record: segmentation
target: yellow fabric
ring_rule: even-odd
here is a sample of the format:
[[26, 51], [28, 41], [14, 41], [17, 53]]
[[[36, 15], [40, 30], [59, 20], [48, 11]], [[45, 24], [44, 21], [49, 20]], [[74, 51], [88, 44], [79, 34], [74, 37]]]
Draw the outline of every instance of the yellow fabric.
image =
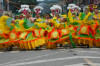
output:
[[67, 15], [61, 15], [62, 17], [67, 18]]
[[41, 27], [45, 28], [49, 27], [45, 24], [47, 23], [35, 23], [35, 25], [36, 25], [41, 28]]
[[0, 28], [5, 34], [9, 34], [10, 30], [10, 26], [9, 28], [6, 24], [6, 22], [9, 17], [7, 16], [1, 16], [0, 19]]
[[25, 49], [28, 49], [28, 43], [24, 43]]
[[14, 26], [14, 23], [11, 23], [11, 26]]
[[84, 19], [84, 21], [83, 19], [80, 23], [83, 25], [91, 25], [93, 21], [94, 20], [88, 21], [88, 17], [92, 15], [92, 14], [93, 13], [89, 12]]
[[32, 49], [31, 42], [28, 42], [29, 51], [30, 50]]
[[43, 20], [40, 18], [35, 20], [37, 21], [35, 22], [41, 22]]
[[34, 49], [35, 48], [35, 44], [34, 41], [31, 41], [32, 48]]
[[20, 19], [16, 19], [15, 22], [16, 22]]
[[25, 31], [25, 29], [23, 25], [24, 21], [25, 20], [19, 20], [19, 23], [20, 31]]
[[[98, 18], [100, 19], [100, 14], [99, 12], [98, 17], [96, 16], [98, 15], [94, 15], [94, 18]], [[99, 21], [98, 20], [94, 20], [95, 23]]]
[[73, 22], [73, 17], [71, 12], [70, 11], [69, 9], [68, 16], [68, 17], [71, 23]]

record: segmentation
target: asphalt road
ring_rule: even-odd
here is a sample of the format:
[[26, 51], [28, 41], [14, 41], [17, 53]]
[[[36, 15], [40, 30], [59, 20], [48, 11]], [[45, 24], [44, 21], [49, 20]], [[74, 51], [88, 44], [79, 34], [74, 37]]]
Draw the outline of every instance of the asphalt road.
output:
[[100, 48], [88, 48], [90, 49], [84, 48], [78, 48], [74, 49], [69, 49], [65, 50], [67, 49], [50, 50], [46, 50], [32, 51], [18, 51], [4, 52], [0, 52], [0, 66], [100, 66]]

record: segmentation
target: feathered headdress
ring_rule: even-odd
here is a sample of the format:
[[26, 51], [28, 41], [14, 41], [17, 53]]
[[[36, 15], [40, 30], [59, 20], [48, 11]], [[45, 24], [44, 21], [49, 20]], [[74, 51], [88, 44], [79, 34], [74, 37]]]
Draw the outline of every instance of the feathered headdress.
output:
[[62, 13], [62, 7], [58, 5], [53, 5], [50, 9], [52, 13], [53, 16], [55, 13]]
[[68, 9], [71, 11], [75, 11], [75, 9], [81, 10], [81, 8], [80, 7], [75, 5], [76, 4], [69, 4], [67, 8]]
[[35, 6], [37, 7], [34, 7], [34, 12], [37, 14], [41, 13], [41, 10], [43, 10], [43, 7], [39, 6]]
[[93, 4], [89, 4], [91, 5], [87, 6], [87, 8], [89, 11], [93, 11], [96, 7], [97, 9], [97, 6]]
[[31, 12], [30, 8], [29, 10], [29, 5], [21, 5], [21, 9], [18, 11], [21, 12], [24, 14], [28, 13], [26, 12]]

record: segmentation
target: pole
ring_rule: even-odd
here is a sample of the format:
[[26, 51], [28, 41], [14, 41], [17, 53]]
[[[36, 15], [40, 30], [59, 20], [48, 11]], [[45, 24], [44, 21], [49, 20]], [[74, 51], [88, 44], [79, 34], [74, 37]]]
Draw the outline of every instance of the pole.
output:
[[7, 10], [9, 13], [9, 0], [7, 0]]
[[[0, 9], [1, 9], [1, 5], [0, 5]], [[1, 0], [0, 1], [1, 4]]]
[[3, 9], [3, 0], [1, 0], [1, 9]]

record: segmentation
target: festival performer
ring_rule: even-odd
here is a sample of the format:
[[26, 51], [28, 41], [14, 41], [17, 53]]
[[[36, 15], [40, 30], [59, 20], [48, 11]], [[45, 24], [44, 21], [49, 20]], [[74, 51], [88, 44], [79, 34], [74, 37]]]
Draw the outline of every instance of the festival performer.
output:
[[59, 17], [61, 16], [57, 13], [56, 15], [55, 13], [56, 20], [60, 22], [59, 23], [61, 22], [62, 18], [63, 17]]
[[29, 5], [21, 5], [21, 7], [19, 11], [21, 14], [22, 12], [24, 16], [25, 15], [29, 12], [31, 12], [30, 8], [29, 10]]
[[93, 15], [94, 22], [98, 24], [100, 21], [100, 14], [98, 10], [99, 9], [94, 9], [94, 17]]
[[[10, 50], [12, 49], [12, 46], [15, 47], [16, 44], [17, 43], [17, 40], [16, 40], [17, 39], [17, 36], [14, 30], [14, 24], [15, 24], [15, 20], [10, 17], [9, 17], [10, 14], [7, 13], [1, 17], [0, 17], [0, 25], [1, 27], [0, 27], [0, 37], [1, 39], [0, 39], [0, 47], [3, 46], [3, 48], [6, 48]], [[16, 42], [15, 44], [14, 42]], [[16, 41], [15, 41], [16, 40]]]
[[51, 21], [50, 14], [45, 14], [45, 19], [46, 17], [45, 22], [48, 26], [49, 24], [50, 26]]
[[85, 14], [87, 15], [89, 13], [88, 9], [85, 9]]
[[94, 35], [95, 40], [94, 43], [96, 47], [100, 47], [100, 12], [99, 14], [98, 9], [95, 9], [94, 11], [95, 13], [93, 17], [94, 20], [96, 24], [93, 26], [96, 28], [95, 31], [95, 37]]
[[16, 15], [15, 17], [15, 21], [19, 20], [19, 15]]
[[[1, 26], [0, 29], [2, 29], [2, 30], [5, 34], [9, 34], [11, 28], [8, 26], [6, 24], [7, 19], [10, 18], [10, 14], [6, 13], [6, 14], [0, 17], [0, 22], [1, 20], [0, 25]], [[15, 20], [11, 19], [11, 24], [15, 22], [13, 21]]]
[[[15, 25], [15, 29], [18, 31], [24, 31], [30, 27], [29, 24], [30, 22], [33, 23], [34, 23], [35, 19], [30, 15], [31, 10], [29, 9], [29, 5], [21, 5], [21, 9], [18, 11], [22, 14], [19, 15], [19, 20], [17, 20], [17, 23]], [[34, 25], [32, 23], [31, 27]], [[27, 26], [27, 24], [28, 24], [28, 25]]]
[[72, 13], [73, 17], [73, 19], [79, 20], [79, 17], [74, 13]]
[[32, 24], [33, 23], [34, 23], [36, 19], [37, 18], [33, 18], [30, 13], [27, 13], [26, 15], [26, 19], [30, 20]]
[[36, 14], [36, 18], [35, 22], [42, 23], [44, 22], [44, 19], [40, 17], [40, 14]]

